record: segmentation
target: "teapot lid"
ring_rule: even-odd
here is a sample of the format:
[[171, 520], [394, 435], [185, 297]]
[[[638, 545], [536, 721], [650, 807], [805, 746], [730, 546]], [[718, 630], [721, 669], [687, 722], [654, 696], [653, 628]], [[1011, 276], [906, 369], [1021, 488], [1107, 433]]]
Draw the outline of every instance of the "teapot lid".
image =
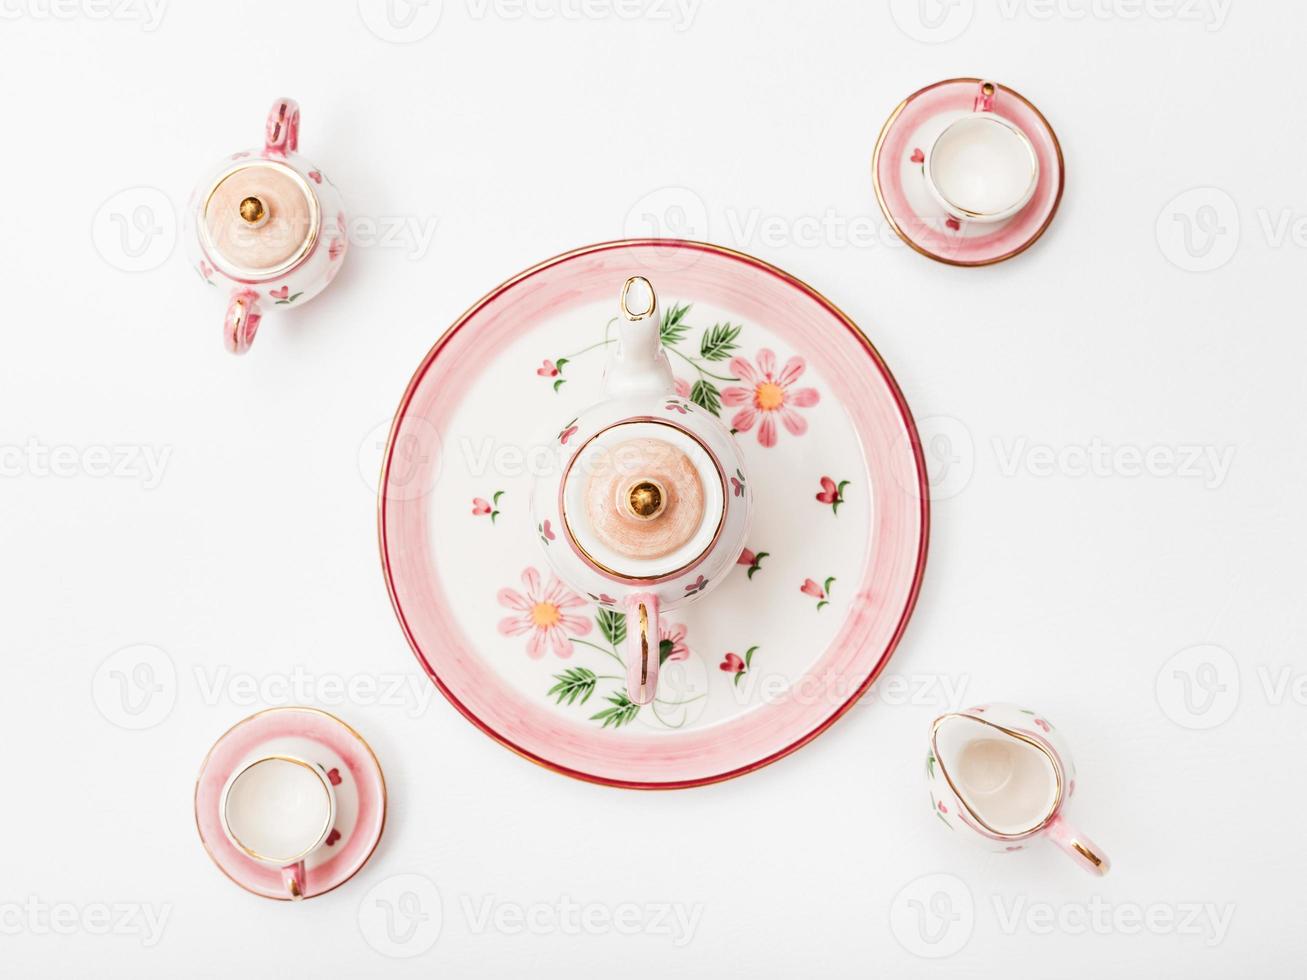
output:
[[204, 198], [198, 226], [207, 252], [218, 267], [235, 278], [254, 280], [272, 279], [294, 267], [310, 252], [317, 239], [320, 225], [319, 201], [304, 177], [287, 164], [270, 160], [254, 160], [239, 164], [220, 175]]
[[677, 574], [694, 563], [715, 544], [724, 520], [726, 497], [725, 478], [711, 452], [694, 434], [671, 422], [632, 418], [615, 424], [594, 435], [574, 456], [562, 478], [561, 511], [566, 533], [585, 559], [602, 572], [621, 579], [647, 581]]

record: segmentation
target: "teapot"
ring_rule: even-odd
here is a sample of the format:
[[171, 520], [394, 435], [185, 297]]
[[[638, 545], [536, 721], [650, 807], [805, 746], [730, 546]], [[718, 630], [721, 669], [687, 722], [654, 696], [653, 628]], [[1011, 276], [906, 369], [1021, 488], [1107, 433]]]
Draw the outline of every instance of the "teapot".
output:
[[663, 350], [658, 302], [652, 283], [641, 275], [627, 278], [620, 292], [617, 335], [610, 345], [602, 383], [603, 399], [564, 425], [550, 441], [553, 465], [540, 468], [532, 489], [532, 519], [547, 560], [560, 579], [601, 606], [626, 614], [625, 652], [627, 697], [635, 704], [648, 704], [655, 699], [661, 656], [660, 618], [664, 612], [701, 598], [721, 583], [743, 550], [752, 512], [752, 492], [741, 450], [729, 429], [714, 414], [678, 395], [667, 353]]
[[1086, 871], [1104, 876], [1111, 865], [1103, 850], [1069, 824], [1063, 812], [1076, 787], [1075, 770], [1065, 738], [1044, 717], [1028, 709], [1005, 703], [992, 703], [940, 716], [933, 724], [927, 767], [933, 810], [947, 826], [975, 842], [1002, 853], [1023, 849], [1027, 841], [1047, 837]]
[[348, 242], [341, 194], [321, 170], [298, 154], [300, 111], [295, 100], [284, 98], [276, 100], [266, 120], [264, 147], [237, 152], [220, 163], [198, 184], [186, 212], [187, 241], [193, 265], [207, 284], [226, 290], [228, 298], [222, 333], [226, 349], [237, 354], [247, 351], [255, 338], [265, 305], [299, 306], [318, 294], [338, 273]]

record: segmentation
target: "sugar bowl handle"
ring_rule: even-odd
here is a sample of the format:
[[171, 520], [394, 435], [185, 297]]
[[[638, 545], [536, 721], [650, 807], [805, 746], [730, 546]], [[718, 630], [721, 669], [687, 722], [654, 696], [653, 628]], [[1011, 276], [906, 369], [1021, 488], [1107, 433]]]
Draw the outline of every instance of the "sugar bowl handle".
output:
[[650, 593], [634, 593], [626, 601], [627, 632], [625, 656], [627, 671], [627, 696], [634, 704], [643, 705], [653, 702], [656, 694], [660, 661], [659, 605], [657, 597]]
[[289, 153], [297, 152], [300, 118], [300, 110], [297, 102], [289, 98], [280, 98], [273, 105], [268, 115], [265, 130], [265, 154], [272, 156], [283, 156]]
[[243, 354], [248, 351], [255, 337], [261, 318], [257, 294], [251, 290], [239, 290], [232, 294], [224, 320], [223, 333], [224, 345], [229, 352], [236, 354]]

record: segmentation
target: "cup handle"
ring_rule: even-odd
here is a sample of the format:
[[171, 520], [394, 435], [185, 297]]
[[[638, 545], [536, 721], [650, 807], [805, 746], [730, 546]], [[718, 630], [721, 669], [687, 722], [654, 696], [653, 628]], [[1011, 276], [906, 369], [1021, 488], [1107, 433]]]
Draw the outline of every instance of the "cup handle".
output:
[[1080, 833], [1060, 815], [1048, 827], [1047, 836], [1082, 868], [1092, 874], [1099, 876], [1106, 875], [1110, 869], [1110, 860], [1102, 850], [1087, 837]]
[[657, 597], [650, 593], [634, 593], [626, 599], [627, 631], [626, 641], [627, 695], [634, 704], [643, 705], [653, 702], [656, 693], [660, 661], [659, 605]]
[[292, 901], [299, 901], [303, 899], [305, 872], [304, 861], [300, 861], [282, 868], [282, 878], [284, 886]]
[[289, 98], [280, 98], [273, 105], [268, 115], [265, 128], [265, 155], [283, 156], [289, 153], [297, 152], [300, 117], [300, 110], [297, 102]]
[[254, 340], [261, 318], [257, 294], [251, 290], [240, 290], [232, 294], [225, 317], [223, 331], [224, 345], [229, 352], [236, 354], [244, 354], [249, 349]]
[[982, 81], [979, 86], [978, 92], [973, 102], [973, 112], [994, 112], [994, 102], [998, 89], [997, 85], [991, 81]]

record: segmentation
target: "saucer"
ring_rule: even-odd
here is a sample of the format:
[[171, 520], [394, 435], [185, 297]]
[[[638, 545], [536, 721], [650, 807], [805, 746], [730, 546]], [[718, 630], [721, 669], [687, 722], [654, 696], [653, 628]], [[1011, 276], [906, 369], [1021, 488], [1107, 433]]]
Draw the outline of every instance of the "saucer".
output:
[[1001, 222], [982, 224], [960, 221], [948, 215], [928, 191], [923, 172], [926, 151], [946, 125], [972, 112], [981, 78], [959, 78], [935, 83], [912, 94], [894, 110], [879, 134], [872, 161], [872, 175], [877, 199], [889, 224], [906, 243], [921, 254], [951, 265], [976, 266], [992, 264], [1020, 254], [1042, 236], [1058, 209], [1064, 185], [1064, 164], [1059, 141], [1048, 122], [1035, 106], [1014, 90], [1000, 86], [994, 98], [994, 112], [1019, 128], [1033, 144], [1039, 163], [1039, 179], [1030, 201], [1018, 213]]
[[279, 869], [253, 860], [231, 843], [223, 829], [219, 813], [222, 790], [229, 777], [251, 756], [280, 753], [294, 756], [321, 765], [333, 785], [337, 806], [335, 825], [325, 844], [305, 860], [304, 899], [324, 894], [348, 880], [366, 863], [379, 842], [385, 822], [386, 792], [383, 774], [373, 752], [358, 733], [334, 716], [314, 708], [272, 708], [249, 716], [227, 731], [211, 748], [202, 765], [195, 789], [195, 818], [201, 840], [213, 861], [232, 881], [256, 895], [289, 901]]
[[[530, 760], [572, 777], [630, 788], [673, 788], [715, 782], [759, 768], [807, 743], [853, 705], [888, 662], [912, 611], [922, 576], [928, 529], [927, 486], [917, 432], [897, 385], [871, 343], [851, 320], [809, 286], [758, 259], [716, 246], [685, 241], [635, 240], [592, 245], [543, 262], [494, 289], [445, 331], [419, 367], [399, 406], [386, 450], [379, 496], [379, 532], [383, 566], [396, 613], [418, 659], [450, 702], [481, 730]], [[662, 334], [682, 396], [710, 410], [734, 429], [748, 464], [756, 507], [745, 551], [713, 594], [663, 617], [659, 697], [644, 708], [626, 700], [620, 648], [627, 628], [622, 613], [604, 607], [605, 595], [579, 595], [551, 577], [542, 548], [560, 540], [561, 529], [529, 520], [531, 470], [582, 410], [598, 401], [618, 290], [633, 273], [649, 277], [663, 302]]]

